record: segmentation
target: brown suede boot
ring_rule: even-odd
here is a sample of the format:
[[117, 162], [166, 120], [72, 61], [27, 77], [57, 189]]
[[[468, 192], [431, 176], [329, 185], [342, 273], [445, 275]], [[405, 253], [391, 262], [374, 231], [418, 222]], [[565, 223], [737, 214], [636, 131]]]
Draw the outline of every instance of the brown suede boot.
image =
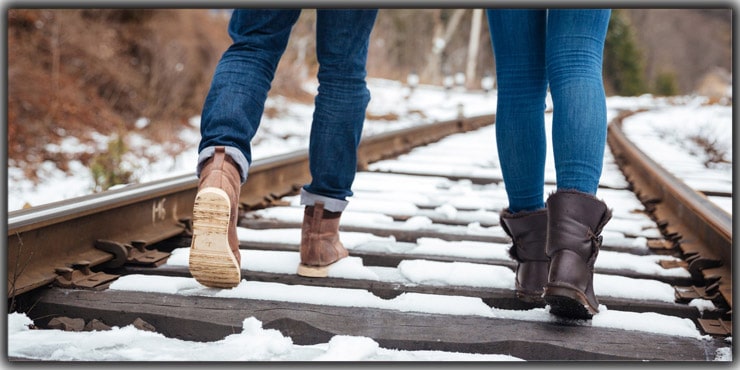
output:
[[505, 232], [511, 237], [513, 245], [509, 250], [510, 256], [517, 262], [515, 286], [517, 298], [525, 302], [541, 305], [545, 303], [542, 297], [544, 287], [547, 282], [549, 258], [545, 252], [547, 235], [547, 210], [545, 209], [529, 212], [519, 212], [513, 215], [508, 208], [501, 211], [500, 223]]
[[306, 206], [304, 213], [300, 249], [300, 255], [301, 261], [297, 271], [298, 275], [309, 277], [328, 277], [328, 266], [349, 255], [339, 238], [339, 224], [341, 212], [331, 212], [324, 210], [324, 202], [316, 202], [314, 206]]
[[214, 156], [208, 159], [201, 171], [200, 180], [193, 211], [193, 235], [190, 251], [189, 266], [192, 276], [203, 285], [216, 288], [232, 288], [239, 284], [241, 277], [239, 242], [236, 231], [236, 227], [238, 212], [238, 202], [241, 186], [241, 182], [238, 167], [225, 152], [224, 147], [217, 147]]
[[594, 265], [602, 242], [601, 230], [611, 218], [611, 211], [604, 202], [589, 194], [575, 191], [558, 191], [550, 196], [547, 201], [548, 219], [548, 235], [546, 252], [550, 259], [548, 282], [544, 290], [544, 299], [551, 307], [550, 312], [558, 316], [574, 319], [590, 319], [598, 310], [599, 303], [594, 293], [593, 284]]

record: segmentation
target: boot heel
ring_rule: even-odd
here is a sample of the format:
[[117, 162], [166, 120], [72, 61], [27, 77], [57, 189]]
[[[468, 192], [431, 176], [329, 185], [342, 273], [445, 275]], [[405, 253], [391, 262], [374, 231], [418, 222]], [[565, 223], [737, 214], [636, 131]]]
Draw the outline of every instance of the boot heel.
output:
[[558, 316], [575, 319], [590, 319], [599, 309], [591, 305], [585, 293], [588, 287], [584, 285], [592, 280], [589, 267], [578, 254], [568, 249], [557, 252], [551, 259], [548, 283], [545, 285], [543, 297], [546, 303], [550, 304], [551, 308], [550, 312]]
[[328, 277], [329, 266], [310, 266], [302, 264], [299, 264], [297, 271], [297, 275], [308, 277], [314, 277], [321, 278]]
[[586, 297], [582, 292], [577, 289], [565, 286], [560, 286], [549, 284], [544, 288], [544, 299], [546, 303], [550, 305], [550, 312], [557, 316], [573, 319], [590, 319], [599, 311], [594, 309], [590, 306]]
[[240, 267], [230, 248], [228, 238], [228, 231], [231, 209], [229, 197], [222, 189], [210, 187], [199, 191], [196, 197], [193, 212], [193, 236], [190, 250], [189, 267], [192, 276], [203, 285], [216, 288], [231, 288], [237, 286], [241, 280]]

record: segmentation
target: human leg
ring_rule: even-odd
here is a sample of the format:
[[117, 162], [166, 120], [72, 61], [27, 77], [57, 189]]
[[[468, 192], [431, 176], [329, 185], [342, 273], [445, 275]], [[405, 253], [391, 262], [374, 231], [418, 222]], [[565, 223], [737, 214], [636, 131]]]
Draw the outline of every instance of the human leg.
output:
[[236, 223], [238, 215], [238, 201], [241, 185], [246, 181], [249, 164], [251, 160], [250, 142], [258, 127], [269, 88], [278, 62], [284, 50], [292, 26], [300, 11], [263, 11], [262, 10], [235, 10], [229, 24], [229, 32], [234, 42], [219, 61], [203, 110], [201, 125], [202, 140], [200, 144], [197, 171], [200, 181], [193, 208], [193, 234], [190, 251], [189, 266], [192, 275], [198, 282], [209, 287], [230, 288], [239, 284], [241, 275], [239, 244], [236, 232]]
[[316, 27], [319, 89], [315, 102], [315, 108], [310, 136], [309, 153], [310, 170], [312, 177], [311, 183], [304, 186], [301, 193], [301, 204], [306, 205], [303, 222], [300, 250], [301, 261], [297, 273], [304, 276], [323, 277], [328, 275], [328, 266], [349, 255], [339, 239], [339, 219], [347, 204], [346, 197], [352, 195], [351, 186], [354, 179], [357, 165], [357, 150], [361, 137], [366, 108], [369, 102], [370, 95], [365, 83], [367, 51], [370, 35], [378, 10], [318, 10]]
[[541, 297], [547, 279], [549, 259], [545, 253], [547, 230], [547, 212], [544, 208], [543, 197], [546, 138], [544, 123], [545, 100], [547, 88], [544, 60], [545, 54], [545, 10], [487, 10], [489, 28], [495, 56], [498, 85], [498, 96], [495, 128], [498, 153], [509, 204], [501, 213], [500, 224], [512, 241], [509, 254], [517, 262], [515, 282], [516, 295], [520, 300], [530, 303], [540, 304], [544, 302]]
[[602, 242], [601, 231], [611, 217], [611, 212], [604, 202], [595, 197], [602, 168], [606, 134], [606, 116], [605, 99], [601, 76], [603, 47], [610, 11], [598, 9], [580, 10], [569, 9], [565, 10], [549, 10], [548, 16], [547, 67], [554, 107], [553, 118], [553, 148], [555, 159], [558, 190], [547, 199], [548, 229], [546, 253], [550, 259], [548, 281], [545, 287], [543, 297], [551, 306], [550, 313], [568, 318], [588, 319], [598, 312], [598, 303], [593, 286], [594, 265]]
[[198, 174], [203, 164], [212, 155], [214, 146], [223, 146], [227, 147], [227, 152], [239, 166], [241, 181], [245, 182], [252, 158], [250, 142], [257, 131], [264, 109], [264, 105], [279, 61], [286, 47], [292, 27], [298, 18], [301, 10], [278, 10], [237, 9], [233, 12], [229, 25], [228, 31], [233, 41], [232, 45], [224, 52], [216, 68], [201, 116], [201, 140], [199, 148]]
[[351, 186], [355, 175], [357, 163], [357, 148], [360, 142], [366, 109], [370, 99], [370, 94], [365, 83], [367, 53], [370, 34], [377, 14], [377, 10], [318, 10], [316, 32], [319, 67], [318, 76], [319, 84], [310, 136], [309, 153], [310, 167], [312, 182], [303, 188], [315, 197], [306, 197], [306, 205], [311, 205], [315, 199], [324, 201], [327, 210], [340, 213], [346, 206], [345, 198], [352, 195]]
[[594, 195], [597, 189], [602, 169], [606, 137], [606, 106], [602, 75], [602, 59], [604, 44], [610, 13], [608, 9], [556, 9], [548, 11], [547, 34], [547, 71], [553, 103], [552, 143], [557, 177], [557, 189], [571, 189]]
[[496, 121], [495, 125], [497, 146], [501, 168], [509, 202], [509, 210], [513, 213], [521, 211], [533, 211], [544, 207], [543, 196], [546, 144], [546, 136], [544, 124], [545, 99], [547, 90], [547, 82], [545, 66], [545, 11], [530, 9], [520, 10], [497, 9], [487, 11], [489, 26], [495, 57], [498, 86], [498, 95]]

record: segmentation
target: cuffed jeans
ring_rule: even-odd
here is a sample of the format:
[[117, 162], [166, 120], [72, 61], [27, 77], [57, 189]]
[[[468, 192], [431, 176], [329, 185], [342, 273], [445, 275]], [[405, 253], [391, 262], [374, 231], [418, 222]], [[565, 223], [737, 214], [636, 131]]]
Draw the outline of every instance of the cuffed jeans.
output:
[[[312, 205], [317, 200], [323, 200], [328, 211], [342, 211], [347, 206], [346, 198], [352, 195], [351, 186], [354, 180], [357, 164], [357, 153], [370, 94], [366, 86], [366, 63], [369, 38], [378, 10], [338, 10], [318, 9], [316, 25], [316, 51], [319, 64], [318, 79], [319, 83], [310, 135], [309, 162], [312, 181], [303, 187], [302, 204]], [[293, 26], [299, 17], [301, 10], [274, 10], [240, 9], [233, 12], [228, 30], [233, 42], [218, 63], [201, 115], [201, 141], [199, 146], [198, 175], [204, 162], [212, 155], [214, 146], [227, 146], [226, 151], [239, 166], [242, 183], [246, 182], [249, 166], [252, 162], [251, 141], [258, 129], [267, 97], [279, 60], [284, 52]]]
[[538, 210], [544, 207], [543, 196], [545, 159], [547, 142], [544, 122], [545, 100], [549, 84], [553, 106], [552, 141], [558, 189], [572, 189], [591, 194], [596, 194], [602, 170], [606, 136], [606, 107], [602, 76], [602, 55], [610, 13], [609, 9], [498, 10], [487, 10], [489, 26], [495, 57], [498, 86], [497, 116], [495, 125], [498, 153], [511, 212]]

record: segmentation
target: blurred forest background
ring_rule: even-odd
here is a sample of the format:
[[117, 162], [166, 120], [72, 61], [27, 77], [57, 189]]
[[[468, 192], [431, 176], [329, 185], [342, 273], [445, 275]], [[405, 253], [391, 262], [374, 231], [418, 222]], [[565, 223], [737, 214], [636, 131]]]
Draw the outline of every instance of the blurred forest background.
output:
[[[106, 135], [132, 130], [138, 118], [145, 117], [151, 122], [145, 129], [149, 137], [162, 142], [176, 140], [178, 125], [186, 125], [189, 118], [199, 115], [216, 63], [230, 43], [226, 30], [229, 17], [229, 10], [185, 9], [9, 9], [7, 14], [8, 158], [15, 166], [28, 168], [28, 178], [33, 178], [35, 164], [51, 159], [62, 168], [69, 158], [59, 158], [66, 154], [45, 151], [45, 146], [68, 136], [77, 136], [83, 142], [93, 131]], [[620, 9], [613, 11], [605, 51], [604, 78], [608, 95], [698, 95], [723, 96], [732, 82], [732, 9]], [[372, 36], [368, 60], [368, 76], [405, 81], [410, 72], [418, 73], [421, 83], [442, 85], [445, 76], [464, 73], [468, 89], [479, 89], [482, 76], [496, 74], [485, 13], [471, 9], [381, 9]], [[304, 10], [294, 29], [286, 52], [280, 64], [271, 93], [310, 103], [314, 97], [295, 86], [314, 77], [317, 69], [313, 28], [316, 11]], [[80, 159], [84, 164], [93, 161], [96, 153], [82, 153]]]

